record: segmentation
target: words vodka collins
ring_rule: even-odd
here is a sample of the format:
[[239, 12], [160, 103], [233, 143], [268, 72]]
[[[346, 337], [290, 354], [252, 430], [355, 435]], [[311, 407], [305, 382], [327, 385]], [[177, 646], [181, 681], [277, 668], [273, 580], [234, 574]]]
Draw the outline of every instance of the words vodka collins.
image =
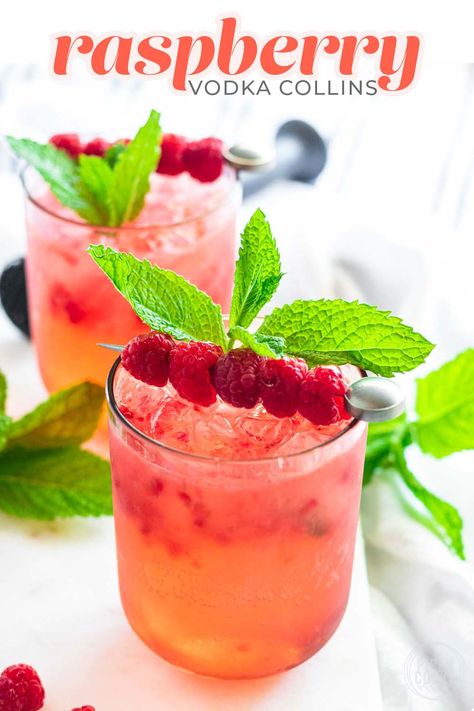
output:
[[[275, 91], [284, 95], [325, 95], [395, 93], [408, 89], [415, 79], [420, 51], [420, 37], [414, 34], [318, 34], [277, 34], [263, 39], [242, 31], [236, 16], [219, 18], [214, 33], [184, 34], [155, 33], [146, 35], [116, 34], [97, 36], [90, 34], [59, 34], [53, 38], [53, 73], [58, 76], [71, 74], [78, 63], [84, 63], [97, 76], [111, 75], [153, 77], [167, 77], [172, 88], [179, 92], [217, 94], [271, 94]], [[336, 79], [325, 79], [324, 74], [336, 75]], [[208, 71], [218, 78], [205, 78]], [[258, 79], [250, 78], [256, 72]]]

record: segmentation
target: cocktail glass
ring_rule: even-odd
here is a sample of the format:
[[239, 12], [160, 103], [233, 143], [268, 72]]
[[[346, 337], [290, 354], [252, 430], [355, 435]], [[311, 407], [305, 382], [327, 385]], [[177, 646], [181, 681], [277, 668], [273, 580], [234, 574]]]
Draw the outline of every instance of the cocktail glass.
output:
[[135, 381], [116, 361], [108, 377], [109, 428], [119, 580], [123, 607], [133, 629], [149, 647], [170, 663], [200, 674], [225, 678], [261, 677], [291, 668], [312, 656], [331, 638], [344, 613], [349, 595], [366, 438], [366, 423], [354, 420], [321, 429], [299, 417], [276, 419], [258, 406], [252, 410], [235, 409], [220, 401], [206, 409], [180, 399], [171, 386], [156, 388]]
[[228, 168], [214, 183], [200, 183], [186, 174], [175, 176], [155, 174], [151, 178], [151, 188], [144, 208], [135, 222], [119, 228], [96, 227], [86, 224], [73, 212], [59, 204], [40, 177], [28, 167], [22, 176], [26, 194], [26, 218], [28, 245], [27, 264], [27, 282], [30, 323], [40, 369], [46, 387], [51, 392], [85, 380], [103, 384], [114, 358], [113, 354], [96, 346], [97, 342], [125, 343], [145, 328], [128, 304], [96, 266], [85, 250], [92, 243], [105, 244], [179, 273], [206, 292], [227, 311], [230, 302], [235, 256], [236, 215], [240, 200], [240, 186], [233, 171]]

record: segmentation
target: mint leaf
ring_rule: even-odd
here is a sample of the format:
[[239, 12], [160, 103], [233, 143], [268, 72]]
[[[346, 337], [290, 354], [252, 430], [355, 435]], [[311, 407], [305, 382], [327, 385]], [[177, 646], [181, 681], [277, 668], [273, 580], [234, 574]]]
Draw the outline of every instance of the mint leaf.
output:
[[257, 334], [277, 336], [285, 339], [287, 354], [304, 358], [310, 367], [319, 364], [352, 364], [380, 375], [391, 376], [395, 373], [411, 370], [423, 362], [434, 346], [422, 336], [388, 312], [355, 301], [350, 303], [340, 300], [321, 300], [315, 301], [296, 301], [292, 304], [277, 308], [265, 318]]
[[112, 168], [114, 167], [118, 159], [126, 147], [126, 144], [122, 142], [117, 142], [110, 146], [110, 147], [105, 153], [104, 157], [109, 166]]
[[134, 139], [125, 147], [118, 157], [113, 169], [115, 181], [114, 188], [114, 196], [116, 212], [116, 226], [131, 221], [138, 215], [143, 207], [146, 195], [150, 188], [149, 176], [155, 170], [161, 154], [161, 139], [160, 116], [158, 112], [152, 110], [148, 119], [144, 126], [140, 128]]
[[414, 435], [422, 451], [439, 458], [466, 449], [474, 449], [474, 349], [470, 348], [425, 377], [417, 380], [416, 411], [419, 417], [413, 424]]
[[77, 448], [64, 448], [49, 450], [13, 450], [0, 454], [0, 509], [9, 514], [24, 518], [51, 519], [57, 517], [110, 515], [112, 512], [110, 472], [108, 463], [92, 454]]
[[5, 413], [7, 393], [7, 381], [4, 373], [0, 370], [0, 413]]
[[117, 213], [114, 198], [114, 174], [107, 161], [97, 156], [89, 156], [83, 154], [79, 156], [78, 164], [79, 176], [82, 182], [82, 189], [87, 192], [91, 204], [96, 211], [95, 220], [95, 224], [112, 226], [116, 225], [117, 219]]
[[30, 449], [47, 449], [61, 447], [69, 447], [83, 442], [89, 439], [95, 431], [104, 400], [103, 390], [100, 386], [86, 382], [54, 394], [48, 400], [41, 404], [32, 411], [10, 425], [7, 434], [7, 449], [19, 448]]
[[240, 326], [235, 326], [229, 330], [228, 335], [232, 340], [238, 340], [245, 346], [252, 349], [256, 354], [273, 358], [278, 358], [282, 356], [284, 352], [284, 339], [278, 337], [268, 336], [263, 336], [258, 334], [250, 333], [244, 328]]
[[405, 457], [403, 446], [399, 445], [393, 448], [398, 472], [406, 485], [414, 495], [424, 506], [430, 514], [435, 525], [438, 534], [445, 544], [462, 559], [465, 559], [462, 534], [463, 522], [461, 517], [457, 509], [447, 502], [439, 498], [423, 486], [408, 467]]
[[280, 265], [280, 256], [268, 222], [263, 212], [258, 208], [247, 224], [241, 237], [239, 256], [236, 266], [229, 324], [231, 328], [236, 325], [245, 327], [249, 326], [264, 305], [271, 299], [277, 288], [282, 276]]
[[77, 163], [63, 151], [58, 149], [53, 144], [40, 144], [29, 139], [18, 139], [7, 135], [7, 140], [10, 146], [17, 155], [25, 160], [36, 169], [49, 186], [52, 192], [61, 204], [75, 211], [86, 220], [99, 225], [95, 208], [89, 201], [83, 191], [78, 171]]
[[224, 329], [221, 308], [206, 294], [177, 274], [152, 265], [146, 260], [141, 261], [130, 254], [116, 251], [102, 245], [90, 245], [88, 252], [96, 263], [111, 280], [118, 290], [130, 304], [141, 320], [155, 330], [162, 331], [179, 340], [193, 340], [210, 341], [226, 349], [227, 339]]
[[0, 371], [0, 451], [4, 448], [7, 438], [7, 434], [11, 421], [10, 417], [6, 414], [5, 410], [7, 393], [7, 382], [5, 377], [2, 371]]

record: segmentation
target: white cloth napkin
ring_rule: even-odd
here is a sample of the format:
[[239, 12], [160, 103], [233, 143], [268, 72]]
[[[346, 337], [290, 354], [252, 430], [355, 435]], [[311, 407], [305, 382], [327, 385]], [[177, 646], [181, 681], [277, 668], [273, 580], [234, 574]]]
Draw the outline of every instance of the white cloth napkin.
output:
[[[474, 454], [467, 451], [439, 461], [423, 455], [412, 446], [409, 456], [413, 470], [426, 485], [458, 507], [465, 521], [465, 540], [468, 564], [457, 559], [426, 529], [406, 516], [391, 481], [376, 481], [364, 490], [362, 514], [383, 699], [385, 711], [471, 711], [474, 707], [474, 525]], [[360, 205], [337, 201], [321, 182], [316, 188], [288, 183], [277, 184], [245, 205], [245, 218], [258, 205], [265, 206], [283, 256], [283, 268], [288, 274], [278, 298], [279, 302], [297, 298], [338, 297], [361, 300], [391, 310], [438, 344], [428, 363], [417, 371], [417, 375], [427, 372], [474, 343], [473, 322], [472, 235], [455, 234], [440, 223], [425, 217], [368, 214]], [[413, 377], [402, 376], [403, 385], [412, 392]]]

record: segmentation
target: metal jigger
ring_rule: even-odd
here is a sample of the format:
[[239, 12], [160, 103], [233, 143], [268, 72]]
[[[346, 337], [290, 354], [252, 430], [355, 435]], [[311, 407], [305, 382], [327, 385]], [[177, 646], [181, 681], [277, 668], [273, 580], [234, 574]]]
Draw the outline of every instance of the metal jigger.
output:
[[371, 422], [384, 422], [396, 418], [405, 410], [405, 400], [403, 392], [397, 384], [391, 379], [378, 376], [362, 378], [351, 383], [345, 395], [345, 403], [348, 413], [355, 418]]

